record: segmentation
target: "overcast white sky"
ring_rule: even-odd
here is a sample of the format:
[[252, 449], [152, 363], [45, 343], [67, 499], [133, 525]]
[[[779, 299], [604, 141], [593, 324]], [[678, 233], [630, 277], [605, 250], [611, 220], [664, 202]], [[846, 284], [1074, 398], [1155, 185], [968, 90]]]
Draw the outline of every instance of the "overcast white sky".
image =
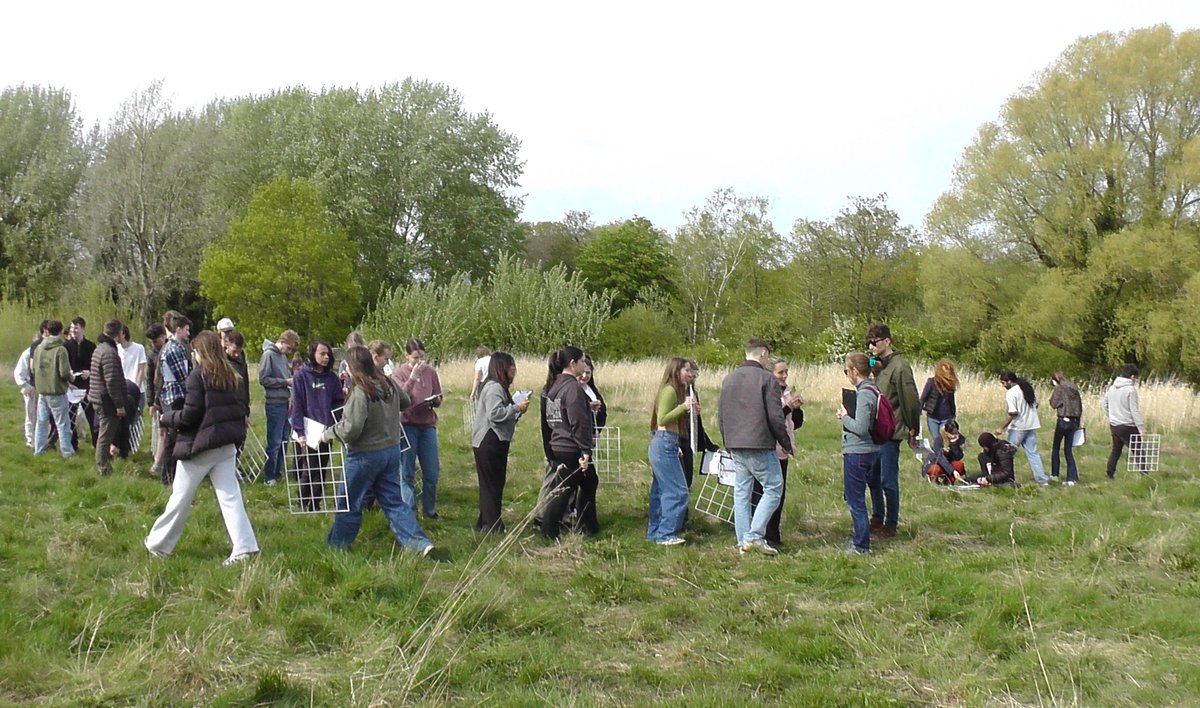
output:
[[490, 112], [498, 125], [523, 141], [525, 221], [558, 220], [566, 210], [589, 210], [598, 224], [641, 214], [669, 231], [682, 224], [684, 212], [722, 186], [771, 199], [775, 228], [786, 233], [797, 218], [830, 219], [852, 196], [885, 193], [903, 221], [920, 226], [931, 204], [949, 185], [953, 165], [981, 123], [995, 118], [1001, 105], [1080, 36], [1167, 23], [1177, 31], [1200, 27], [1200, 3], [1181, 0], [836, 3], [772, 2], [339, 2], [61, 2], [24, 0], [0, 12], [5, 29], [0, 85], [37, 84], [70, 89], [86, 122], [106, 123], [124, 99], [161, 77], [176, 107], [200, 107], [215, 97], [259, 94], [290, 85], [371, 87], [410, 76], [441, 82], [461, 92], [470, 110]]

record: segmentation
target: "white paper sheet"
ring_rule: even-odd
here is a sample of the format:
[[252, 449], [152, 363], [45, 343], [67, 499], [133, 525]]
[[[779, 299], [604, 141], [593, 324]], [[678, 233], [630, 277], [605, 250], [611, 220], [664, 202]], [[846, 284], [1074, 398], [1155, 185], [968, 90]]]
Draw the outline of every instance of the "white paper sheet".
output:
[[327, 426], [305, 416], [304, 421], [306, 446], [313, 450], [317, 450], [321, 442], [321, 438], [327, 427]]

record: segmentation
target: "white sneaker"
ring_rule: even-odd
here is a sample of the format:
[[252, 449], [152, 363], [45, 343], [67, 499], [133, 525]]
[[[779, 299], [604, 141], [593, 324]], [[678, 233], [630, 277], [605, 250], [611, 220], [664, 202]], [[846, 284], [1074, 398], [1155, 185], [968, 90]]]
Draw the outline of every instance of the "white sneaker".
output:
[[658, 540], [655, 543], [662, 546], [674, 546], [686, 543], [686, 539], [676, 536]]
[[742, 552], [755, 551], [764, 555], [771, 556], [778, 556], [778, 551], [767, 544], [763, 538], [758, 540], [745, 542], [742, 547]]
[[422, 557], [427, 557], [434, 551], [434, 547], [432, 544], [425, 547], [419, 552]]
[[246, 561], [258, 553], [257, 551], [253, 552], [249, 552], [236, 554], [232, 555], [223, 562], [223, 566], [231, 566]]
[[1065, 483], [1064, 481], [1064, 486], [1071, 487], [1075, 486], [1077, 482], [1073, 481], [1066, 481]]

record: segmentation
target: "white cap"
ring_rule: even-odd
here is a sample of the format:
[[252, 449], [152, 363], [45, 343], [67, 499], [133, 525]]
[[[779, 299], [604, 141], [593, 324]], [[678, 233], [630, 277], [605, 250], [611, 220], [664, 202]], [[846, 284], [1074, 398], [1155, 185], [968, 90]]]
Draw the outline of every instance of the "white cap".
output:
[[221, 332], [234, 330], [235, 326], [232, 320], [226, 317], [219, 320], [216, 329]]

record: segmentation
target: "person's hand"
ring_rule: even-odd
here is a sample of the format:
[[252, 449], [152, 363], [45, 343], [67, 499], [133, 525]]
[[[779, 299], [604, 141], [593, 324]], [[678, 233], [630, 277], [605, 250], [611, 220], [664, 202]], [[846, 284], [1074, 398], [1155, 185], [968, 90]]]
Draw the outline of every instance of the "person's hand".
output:
[[847, 413], [846, 409], [842, 406], [839, 406], [835, 414], [837, 419], [841, 420]]
[[984, 487], [991, 486], [990, 481], [985, 477], [980, 477], [976, 482], [979, 486]]
[[289, 377], [285, 379], [285, 384], [290, 387], [291, 385], [292, 387], [293, 379], [292, 377]]
[[117, 407], [115, 413], [118, 418], [123, 418], [125, 415], [125, 411], [124, 407]]
[[917, 449], [918, 445], [916, 433], [910, 431], [908, 437], [907, 442], [910, 449]]
[[81, 371], [79, 375], [85, 381], [89, 379], [90, 375], [90, 371], [84, 370], [86, 371]]
[[306, 438], [305, 436], [301, 435], [296, 438], [296, 442], [301, 446], [305, 446], [307, 445]]
[[530, 398], [525, 398], [520, 402], [515, 404], [520, 412], [524, 414], [528, 408], [530, 403]]
[[590, 406], [592, 411], [599, 411], [601, 407], [601, 401], [591, 401]]
[[36, 392], [36, 388], [33, 386], [28, 384], [24, 384], [21, 389], [22, 394], [27, 397], [32, 395]]
[[1004, 435], [1005, 428], [998, 428], [994, 431], [994, 435], [998, 438], [1002, 438]]
[[585, 470], [588, 468], [590, 461], [590, 456], [585, 454], [579, 458], [579, 464], [581, 470]]
[[798, 397], [789, 400], [788, 405], [790, 409], [795, 410], [803, 406], [803, 399]]

